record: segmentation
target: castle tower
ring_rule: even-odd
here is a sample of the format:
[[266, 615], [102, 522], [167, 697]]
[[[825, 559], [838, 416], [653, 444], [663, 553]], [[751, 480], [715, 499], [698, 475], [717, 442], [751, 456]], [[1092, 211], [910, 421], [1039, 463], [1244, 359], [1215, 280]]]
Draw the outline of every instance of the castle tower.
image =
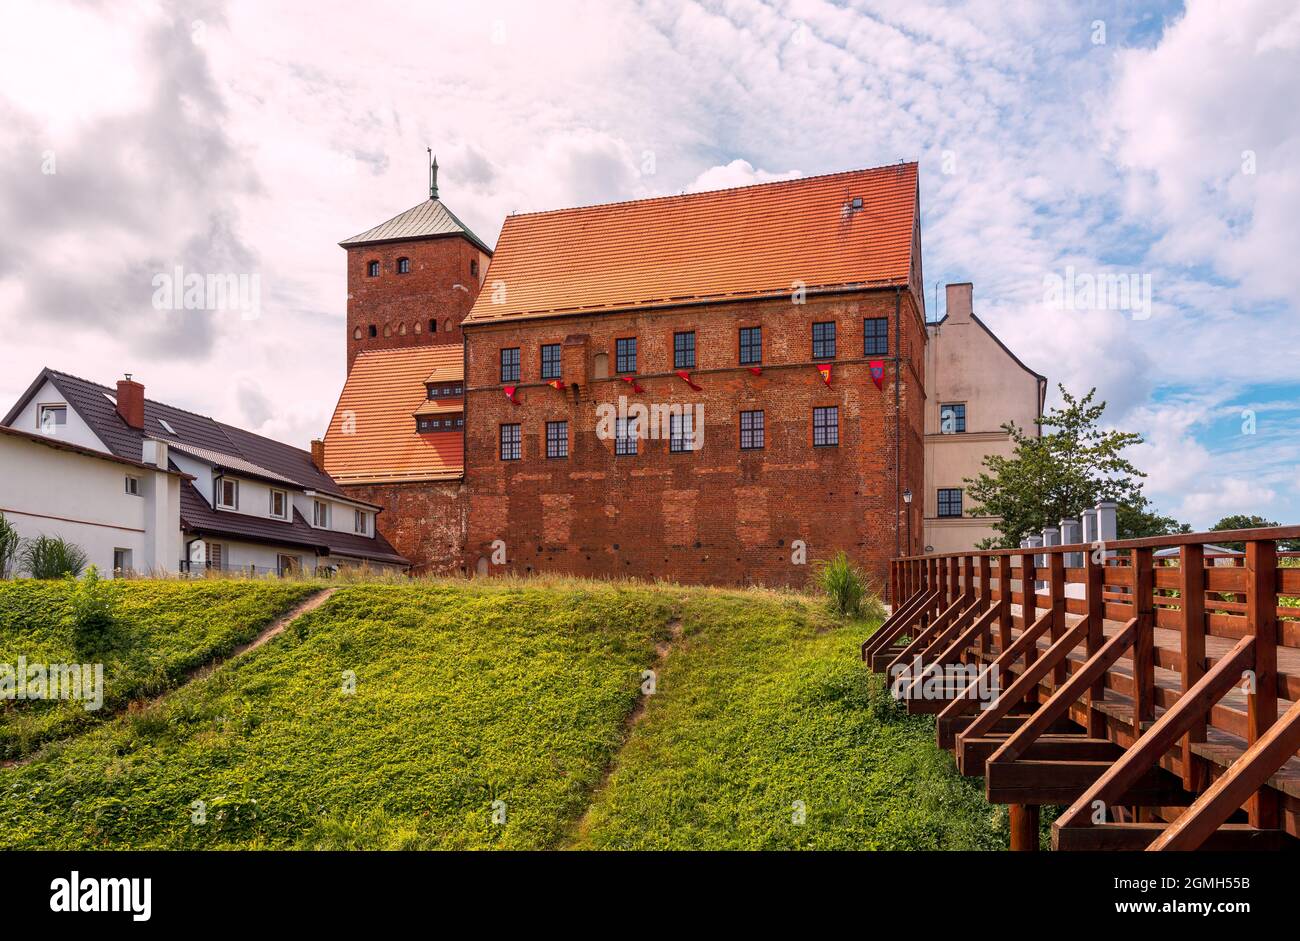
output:
[[386, 222], [339, 243], [347, 252], [347, 360], [349, 372], [358, 353], [363, 351], [462, 342], [460, 324], [470, 310], [484, 282], [492, 252], [438, 197], [436, 157], [430, 164], [429, 198]]

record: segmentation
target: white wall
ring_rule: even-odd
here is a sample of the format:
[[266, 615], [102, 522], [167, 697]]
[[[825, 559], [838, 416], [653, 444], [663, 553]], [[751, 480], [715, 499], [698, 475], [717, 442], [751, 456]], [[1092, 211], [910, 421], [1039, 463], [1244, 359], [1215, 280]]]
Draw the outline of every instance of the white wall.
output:
[[[105, 578], [111, 574], [115, 547], [132, 551], [132, 567], [141, 572], [158, 568], [175, 572], [179, 558], [179, 480], [171, 475], [50, 447], [44, 444], [0, 434], [0, 509], [23, 537], [60, 536], [80, 546]], [[140, 479], [140, 496], [125, 493], [125, 477], [129, 474]]]
[[[10, 426], [18, 430], [30, 433], [42, 433], [39, 424], [39, 406], [47, 404], [67, 404], [63, 396], [48, 379]], [[67, 411], [67, 424], [57, 427], [55, 438], [106, 453], [110, 451], [69, 404]]]

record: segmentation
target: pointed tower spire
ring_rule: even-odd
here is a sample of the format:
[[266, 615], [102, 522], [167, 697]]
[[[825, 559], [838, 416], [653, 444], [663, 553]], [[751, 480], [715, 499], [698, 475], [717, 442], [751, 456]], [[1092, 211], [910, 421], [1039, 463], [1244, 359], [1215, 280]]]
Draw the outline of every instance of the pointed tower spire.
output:
[[430, 199], [436, 200], [438, 196], [437, 178], [438, 166], [436, 159], [432, 154], [431, 148], [426, 148], [427, 153], [429, 154], [431, 159], [430, 168], [429, 187]]

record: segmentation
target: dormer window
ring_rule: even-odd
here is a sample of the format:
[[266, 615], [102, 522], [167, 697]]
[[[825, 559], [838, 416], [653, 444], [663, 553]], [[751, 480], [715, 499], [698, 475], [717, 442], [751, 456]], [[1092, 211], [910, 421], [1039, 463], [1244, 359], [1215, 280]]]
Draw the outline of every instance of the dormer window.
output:
[[227, 478], [219, 478], [216, 483], [216, 504], [218, 508], [234, 510], [238, 510], [238, 498], [239, 492], [238, 481]]
[[358, 508], [354, 512], [354, 531], [359, 534], [368, 535], [368, 514]]
[[410, 270], [410, 262], [409, 258], [404, 257], [397, 259], [397, 274], [407, 274]]
[[369, 277], [378, 277], [380, 273], [380, 262], [376, 260], [368, 261], [367, 272]]
[[48, 434], [54, 434], [59, 426], [67, 425], [67, 404], [52, 404], [50, 405], [40, 405], [38, 412], [38, 428]]
[[313, 503], [313, 525], [318, 528], [328, 528], [329, 524], [329, 504], [323, 501], [315, 500]]
[[284, 520], [288, 518], [288, 495], [284, 490], [270, 490], [270, 502], [269, 511], [272, 518]]

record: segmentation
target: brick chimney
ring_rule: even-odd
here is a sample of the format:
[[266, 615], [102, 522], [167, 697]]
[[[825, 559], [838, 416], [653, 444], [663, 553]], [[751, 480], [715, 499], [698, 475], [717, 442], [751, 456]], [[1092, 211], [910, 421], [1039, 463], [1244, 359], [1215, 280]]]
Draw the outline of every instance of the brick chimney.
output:
[[970, 321], [973, 308], [973, 284], [967, 283], [954, 283], [946, 285], [946, 306], [945, 310], [947, 318], [950, 323], [964, 323]]
[[323, 473], [325, 472], [325, 448], [323, 440], [319, 439], [312, 439], [310, 444], [311, 454], [311, 459], [314, 466]]
[[129, 372], [125, 378], [117, 381], [116, 410], [129, 427], [139, 430], [144, 430], [144, 386], [137, 382], [133, 381]]

